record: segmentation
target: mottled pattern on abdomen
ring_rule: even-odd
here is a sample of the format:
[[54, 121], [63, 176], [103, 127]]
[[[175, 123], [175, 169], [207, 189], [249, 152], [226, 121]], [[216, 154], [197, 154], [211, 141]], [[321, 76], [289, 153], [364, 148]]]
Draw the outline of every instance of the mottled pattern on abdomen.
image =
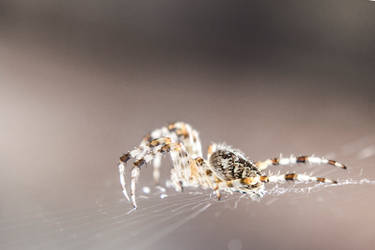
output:
[[229, 151], [218, 150], [212, 154], [209, 160], [210, 164], [217, 176], [226, 181], [236, 179], [255, 176], [260, 173], [252, 162], [248, 160], [238, 156], [235, 154]]

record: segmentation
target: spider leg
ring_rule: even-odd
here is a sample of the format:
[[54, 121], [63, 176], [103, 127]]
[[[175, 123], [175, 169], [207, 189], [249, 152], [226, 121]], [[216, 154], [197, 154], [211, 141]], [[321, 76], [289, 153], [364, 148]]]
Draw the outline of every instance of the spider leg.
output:
[[207, 159], [209, 160], [212, 154], [212, 153], [216, 151], [216, 144], [210, 144], [207, 151]]
[[168, 131], [177, 135], [178, 140], [184, 145], [187, 151], [192, 157], [193, 158], [198, 157], [202, 157], [202, 149], [200, 140], [199, 135], [199, 133], [188, 124], [183, 122], [176, 122], [168, 125]]
[[343, 169], [347, 169], [347, 167], [343, 164], [334, 160], [329, 160], [324, 158], [318, 157], [311, 155], [313, 156], [291, 156], [288, 158], [281, 157], [277, 157], [263, 161], [259, 161], [255, 163], [258, 169], [260, 170], [264, 170], [270, 166], [275, 165], [273, 166], [282, 165], [291, 165], [299, 163], [321, 164], [326, 164], [334, 166]]
[[258, 199], [260, 198], [265, 194], [261, 191], [265, 188], [263, 184], [260, 180], [259, 176], [255, 176], [257, 177], [249, 177], [230, 180], [226, 181], [222, 181], [218, 183], [220, 189], [226, 191], [230, 193], [237, 192], [245, 193], [249, 195], [254, 199]]
[[185, 150], [184, 150], [182, 145], [177, 145], [179, 146], [170, 151], [170, 156], [172, 160], [173, 165], [173, 169], [171, 169], [171, 180], [176, 190], [182, 192], [183, 190], [184, 181], [183, 181], [187, 175], [186, 170], [186, 165], [188, 162], [188, 155]]
[[170, 179], [172, 183], [173, 186], [177, 192], [182, 192], [183, 190], [183, 186], [181, 180], [181, 178], [179, 177], [177, 172], [175, 168], [172, 168], [170, 172], [171, 172]]
[[153, 162], [153, 177], [155, 185], [159, 185], [160, 181], [160, 170], [162, 154], [156, 154], [154, 159]]
[[[306, 183], [310, 182], [329, 183], [333, 184], [337, 184], [337, 181], [322, 177], [308, 176], [310, 175], [291, 173], [280, 175], [262, 176], [248, 177], [237, 179], [232, 180], [221, 183], [221, 188], [228, 188], [246, 193], [253, 194], [257, 194], [259, 190], [263, 187], [262, 183], [284, 183], [287, 181], [297, 181]], [[260, 197], [262, 195], [259, 193]]]
[[135, 196], [136, 186], [136, 182], [137, 184], [140, 173], [140, 167], [136, 166], [132, 169], [131, 174], [131, 201], [134, 208], [137, 208]]
[[248, 177], [231, 180], [224, 182], [222, 182], [222, 186], [225, 187], [235, 190], [241, 190], [245, 188], [248, 189], [254, 189], [260, 186], [260, 181], [259, 176], [257, 177]]
[[[168, 133], [168, 131], [166, 127], [162, 127], [164, 128], [154, 130], [149, 134], [144, 137], [141, 142], [139, 148], [146, 150], [146, 151], [152, 147], [151, 142], [156, 139], [164, 137], [168, 137], [171, 141], [176, 142], [177, 140], [173, 134]], [[156, 185], [160, 184], [159, 183], [160, 175], [160, 166], [161, 162], [162, 154], [156, 152], [153, 156], [153, 178]]]
[[[150, 134], [145, 137], [141, 143], [141, 144], [148, 145], [154, 140], [159, 138], [166, 137], [170, 138], [172, 143], [173, 142], [178, 142], [177, 134], [176, 136], [175, 134], [170, 132], [167, 127], [161, 127], [163, 128], [153, 130]], [[154, 156], [153, 163], [153, 177], [155, 185], [159, 185], [160, 175], [160, 170], [162, 154], [158, 153], [157, 152]]]
[[130, 201], [129, 195], [128, 194], [126, 188], [125, 166], [129, 160], [133, 159], [135, 160], [133, 164], [134, 166], [131, 173], [131, 194], [130, 196], [134, 207], [136, 207], [134, 195], [135, 191], [135, 183], [137, 182], [139, 174], [139, 170], [141, 166], [153, 160], [155, 154], [163, 152], [166, 149], [165, 146], [170, 144], [170, 138], [160, 138], [150, 142], [149, 145], [142, 145], [129, 152], [125, 154], [120, 157], [120, 163], [118, 167], [119, 168], [120, 180], [124, 196]]
[[182, 189], [183, 181], [187, 182], [190, 174], [190, 170], [186, 167], [191, 160], [192, 160], [182, 144], [178, 143], [172, 143], [170, 137], [164, 137], [162, 138], [155, 139], [150, 142], [149, 146], [143, 148], [139, 147], [134, 149], [121, 157], [120, 160], [119, 170], [120, 172], [120, 181], [123, 188], [123, 192], [126, 198], [129, 200], [126, 190], [125, 183], [124, 164], [131, 159], [135, 159], [133, 164], [134, 166], [131, 172], [131, 189], [130, 200], [133, 206], [136, 208], [136, 202], [135, 198], [136, 184], [138, 182], [138, 178], [140, 174], [140, 168], [145, 164], [150, 163], [154, 159], [155, 155], [161, 155], [169, 152], [171, 156], [174, 167], [174, 173], [172, 173], [173, 180], [176, 188], [179, 184]]
[[330, 183], [335, 184], [339, 183], [335, 180], [332, 180], [327, 178], [311, 176], [304, 174], [289, 173], [284, 175], [279, 175], [261, 176], [260, 175], [259, 180], [264, 183], [283, 183], [287, 181], [297, 181], [306, 183], [309, 182]]
[[117, 167], [119, 168], [120, 182], [122, 187], [123, 193], [127, 200], [130, 201], [130, 199], [126, 189], [125, 174], [125, 167], [123, 163], [124, 162], [120, 162], [119, 166]]
[[213, 191], [214, 190], [218, 201], [219, 200], [221, 199], [221, 194], [219, 190], [219, 185], [218, 184], [214, 187]]
[[192, 174], [192, 165], [194, 162], [194, 160], [190, 160], [198, 157], [202, 157], [202, 150], [198, 132], [192, 128], [189, 124], [182, 122], [177, 122], [167, 125], [168, 133], [172, 133], [173, 138], [177, 138], [177, 141], [181, 146], [184, 150], [179, 152], [171, 153], [171, 157], [175, 167], [177, 168], [177, 173], [181, 173], [179, 177], [185, 181], [179, 183], [182, 191], [183, 182], [189, 182], [188, 178], [189, 179]]
[[[163, 137], [167, 137], [171, 139], [171, 142], [176, 143], [180, 143], [184, 145], [187, 152], [193, 157], [201, 157], [202, 155], [201, 143], [200, 141], [198, 132], [194, 129], [188, 124], [183, 122], [177, 122], [169, 124], [167, 127], [164, 127], [154, 130], [144, 137], [140, 145], [140, 148], [147, 148], [153, 140]], [[159, 184], [160, 176], [160, 170], [161, 160], [162, 154], [155, 154], [153, 161], [153, 176], [155, 184]]]

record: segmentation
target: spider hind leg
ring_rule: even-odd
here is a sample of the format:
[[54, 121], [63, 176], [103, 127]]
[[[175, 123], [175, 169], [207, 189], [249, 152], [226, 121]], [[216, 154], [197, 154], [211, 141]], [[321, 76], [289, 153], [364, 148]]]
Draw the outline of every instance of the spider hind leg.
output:
[[286, 173], [288, 174], [280, 175], [273, 175], [267, 176], [265, 175], [260, 177], [260, 181], [266, 183], [284, 183], [287, 181], [296, 181], [304, 183], [312, 182], [325, 183], [335, 184], [339, 183], [335, 180], [330, 179], [323, 177], [319, 177], [311, 176], [304, 174], [290, 173]]
[[296, 156], [291, 156], [287, 158], [285, 157], [276, 157], [263, 161], [259, 161], [255, 163], [258, 169], [262, 171], [271, 166], [288, 165], [293, 165], [299, 163], [304, 163], [304, 164], [308, 163], [317, 165], [324, 164], [330, 165], [339, 168], [343, 169], [347, 169], [347, 167], [343, 164], [334, 160], [329, 160], [322, 157], [318, 157], [313, 155], [309, 156]]

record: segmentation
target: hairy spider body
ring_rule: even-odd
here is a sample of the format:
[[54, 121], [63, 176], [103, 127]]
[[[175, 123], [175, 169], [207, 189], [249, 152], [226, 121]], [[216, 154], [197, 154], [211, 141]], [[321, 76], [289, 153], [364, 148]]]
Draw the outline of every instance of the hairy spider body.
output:
[[[291, 156], [287, 158], [278, 157], [256, 162], [249, 160], [244, 153], [225, 144], [215, 144], [209, 145], [207, 159], [203, 158], [200, 140], [197, 131], [193, 129], [190, 125], [183, 122], [177, 122], [153, 131], [142, 140], [139, 146], [120, 157], [119, 169], [120, 177], [120, 182], [125, 196], [132, 204], [136, 208], [135, 192], [140, 170], [142, 166], [153, 161], [153, 177], [156, 184], [159, 183], [160, 174], [159, 170], [161, 158], [163, 154], [169, 153], [173, 162], [173, 166], [170, 179], [172, 184], [177, 191], [182, 191], [184, 187], [195, 187], [210, 188], [215, 191], [218, 199], [220, 199], [221, 195], [220, 191], [233, 192], [240, 192], [248, 194], [253, 198], [258, 198], [263, 196], [265, 192], [264, 187], [264, 183], [281, 183], [287, 181], [334, 183], [338, 182], [322, 177], [314, 177], [303, 174], [289, 173], [282, 175], [275, 175], [267, 176], [261, 172], [270, 166], [298, 164], [296, 163], [328, 164], [339, 168], [346, 169], [346, 166], [336, 161], [314, 156]], [[134, 160], [131, 172], [130, 198], [126, 190], [125, 166], [130, 159]]]

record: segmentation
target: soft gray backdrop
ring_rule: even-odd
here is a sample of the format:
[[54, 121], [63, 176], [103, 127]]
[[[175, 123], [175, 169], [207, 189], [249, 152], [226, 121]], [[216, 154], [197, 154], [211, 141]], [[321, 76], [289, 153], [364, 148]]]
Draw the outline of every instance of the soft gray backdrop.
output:
[[[42, 1], [2, 0], [0, 4], [0, 243], [0, 249], [295, 249], [371, 249], [374, 244], [374, 193], [375, 119], [375, 32], [375, 4], [367, 1], [220, 1], [139, 1], [135, 4], [128, 1]], [[272, 169], [272, 172], [293, 170], [358, 182], [367, 178], [371, 184], [342, 185], [335, 187], [317, 187], [310, 192], [270, 195], [259, 203], [229, 195], [223, 202], [217, 202], [206, 192], [191, 195], [192, 189], [182, 194], [167, 190], [169, 197], [162, 199], [152, 185], [150, 168], [143, 168], [139, 194], [139, 210], [127, 215], [131, 206], [123, 199], [118, 180], [116, 165], [119, 156], [136, 145], [147, 131], [177, 120], [183, 120], [193, 125], [200, 133], [205, 151], [211, 141], [225, 142], [241, 149], [255, 160], [280, 155], [315, 153], [342, 161], [349, 166], [348, 172], [332, 169], [327, 166]], [[152, 194], [142, 196], [142, 185], [152, 186]], [[165, 159], [163, 177], [167, 177], [170, 164]], [[305, 185], [287, 186], [291, 191]]]

